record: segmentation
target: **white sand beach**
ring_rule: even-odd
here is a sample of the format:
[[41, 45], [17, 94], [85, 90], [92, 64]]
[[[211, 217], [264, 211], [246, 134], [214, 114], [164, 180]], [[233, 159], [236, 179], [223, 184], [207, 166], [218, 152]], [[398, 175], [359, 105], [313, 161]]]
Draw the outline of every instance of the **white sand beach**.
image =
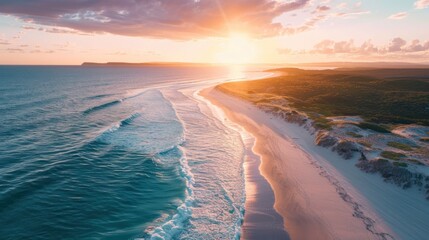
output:
[[313, 136], [303, 128], [297, 125], [286, 122], [262, 111], [253, 105], [242, 100], [225, 94], [212, 88], [200, 91], [201, 95], [223, 110], [230, 120], [240, 125], [248, 132], [255, 137], [254, 153], [260, 157], [261, 161], [259, 168], [260, 173], [265, 177], [274, 192], [275, 200], [274, 208], [283, 217], [284, 227], [292, 239], [425, 239], [429, 234], [428, 220], [429, 216], [429, 210], [427, 201], [415, 191], [402, 189], [385, 182], [378, 176], [365, 173], [354, 166], [354, 160], [345, 160], [330, 150], [315, 145]]

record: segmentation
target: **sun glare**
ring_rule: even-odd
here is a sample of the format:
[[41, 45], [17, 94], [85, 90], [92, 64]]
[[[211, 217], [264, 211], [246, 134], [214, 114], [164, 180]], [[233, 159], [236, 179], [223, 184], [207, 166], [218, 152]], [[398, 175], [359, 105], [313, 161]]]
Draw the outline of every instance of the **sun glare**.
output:
[[253, 40], [242, 34], [233, 34], [222, 44], [221, 48], [216, 56], [216, 62], [220, 63], [229, 64], [243, 64], [254, 63], [256, 56], [256, 47]]

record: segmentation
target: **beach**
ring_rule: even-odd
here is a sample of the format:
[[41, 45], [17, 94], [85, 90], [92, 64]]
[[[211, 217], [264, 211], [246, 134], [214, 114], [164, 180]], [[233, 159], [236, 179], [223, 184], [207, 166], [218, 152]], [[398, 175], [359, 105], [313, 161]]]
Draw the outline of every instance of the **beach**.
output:
[[[356, 154], [348, 161], [330, 149], [315, 145], [315, 131], [295, 123], [291, 123], [269, 111], [240, 98], [217, 90], [216, 85], [234, 81], [242, 84], [249, 80], [265, 79], [274, 75], [254, 68], [233, 70], [221, 67], [149, 67], [129, 68], [25, 66], [11, 66], [0, 69], [11, 75], [4, 84], [3, 91], [9, 93], [2, 101], [4, 126], [0, 135], [4, 161], [2, 166], [4, 191], [0, 199], [2, 207], [0, 235], [6, 239], [101, 239], [325, 239], [425, 239], [429, 234], [429, 209], [424, 195], [425, 185], [420, 192], [414, 187], [403, 189], [391, 183], [386, 183], [381, 175], [366, 173], [355, 166], [360, 156]], [[407, 134], [409, 130], [399, 129], [401, 134]], [[29, 88], [33, 98], [26, 98]]]
[[[274, 195], [274, 210], [281, 215], [281, 219], [271, 219], [272, 225], [276, 225], [281, 221], [291, 239], [396, 239], [395, 233], [388, 227], [362, 195], [343, 176], [338, 170], [327, 163], [316, 160], [317, 152], [327, 150], [314, 145], [306, 144], [313, 136], [297, 125], [289, 124], [262, 111], [251, 104], [225, 94], [212, 88], [208, 88], [199, 93], [216, 106], [222, 109], [228, 119], [240, 125], [255, 138], [253, 151], [261, 160], [260, 166], [252, 165], [247, 168], [258, 168], [259, 172], [269, 184]], [[257, 208], [254, 198], [246, 199], [246, 213], [243, 225], [243, 239], [253, 239], [252, 235], [246, 235], [247, 217], [248, 209]], [[256, 187], [264, 188], [264, 179], [259, 179], [251, 183]], [[328, 151], [328, 156], [333, 159], [340, 159], [335, 153]], [[246, 180], [256, 174], [248, 169], [246, 173]], [[260, 228], [264, 228], [264, 219], [260, 217]], [[313, 152], [304, 149], [303, 145], [313, 148]]]

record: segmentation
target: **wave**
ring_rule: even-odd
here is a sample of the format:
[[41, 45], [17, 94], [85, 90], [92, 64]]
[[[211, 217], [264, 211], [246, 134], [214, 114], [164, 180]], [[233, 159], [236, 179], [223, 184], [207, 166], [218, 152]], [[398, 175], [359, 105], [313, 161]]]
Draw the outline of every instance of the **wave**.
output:
[[90, 100], [94, 99], [98, 99], [107, 97], [116, 95], [114, 94], [101, 94], [93, 96], [92, 96], [85, 98]]
[[105, 134], [113, 132], [119, 129], [120, 127], [125, 126], [131, 124], [133, 120], [142, 115], [139, 113], [133, 113], [128, 117], [114, 124], [109, 128], [102, 133], [99, 137], [101, 137]]
[[85, 115], [87, 115], [100, 110], [113, 106], [119, 104], [124, 100], [122, 99], [118, 99], [120, 100], [116, 100], [112, 101], [99, 105], [86, 109], [83, 113]]
[[244, 165], [246, 161], [245, 159], [250, 155], [254, 155], [252, 148], [253, 149], [255, 142], [255, 138], [244, 130], [242, 126], [228, 120], [225, 116], [222, 110], [205, 98], [200, 95], [200, 91], [195, 91], [192, 95], [193, 98], [200, 102], [203, 102], [207, 109], [203, 110], [199, 105], [200, 112], [206, 117], [213, 120], [215, 128], [227, 135], [228, 133], [227, 129], [231, 130], [239, 134], [241, 143], [243, 147], [244, 152], [241, 158], [241, 180], [243, 185], [242, 192], [242, 197], [236, 206], [231, 198], [231, 194], [227, 191], [225, 187], [221, 188], [223, 195], [228, 201], [229, 205], [234, 208], [234, 211], [238, 213], [237, 218], [234, 223], [231, 227], [233, 234], [233, 239], [237, 240], [241, 238], [242, 230], [242, 226], [244, 221], [245, 209], [246, 196], [245, 181], [245, 167]]
[[149, 232], [148, 239], [171, 239], [178, 235], [185, 228], [185, 224], [192, 214], [192, 206], [194, 201], [193, 187], [195, 182], [185, 154], [185, 150], [182, 146], [185, 142], [184, 132], [185, 134], [184, 124], [178, 117], [176, 112], [170, 101], [158, 90], [150, 90], [137, 93], [122, 99], [122, 101], [138, 97], [138, 102], [134, 103], [138, 111], [112, 125], [108, 129], [103, 131], [95, 140], [101, 142], [143, 153], [158, 164], [177, 167], [181, 178], [185, 180], [185, 197], [182, 203], [177, 207], [177, 211], [165, 221]]
[[[105, 109], [121, 103], [127, 100], [135, 98], [140, 96], [146, 93], [147, 91], [147, 89], [143, 89], [145, 90], [140, 90], [136, 93], [122, 98], [105, 103], [92, 107], [89, 108], [84, 111], [83, 112], [84, 115], [87, 115], [97, 111]], [[99, 94], [101, 95], [97, 95], [86, 98], [88, 99], [98, 99], [106, 97], [116, 95], [114, 94]]]
[[[181, 142], [175, 148], [181, 152], [182, 156], [179, 160], [180, 166], [180, 173], [181, 177], [185, 180], [186, 186], [185, 198], [182, 204], [177, 208], [177, 212], [161, 225], [149, 232], [150, 237], [148, 239], [154, 240], [157, 239], [167, 240], [174, 239], [178, 235], [184, 230], [186, 221], [191, 217], [192, 213], [192, 207], [194, 203], [194, 187], [195, 181], [194, 176], [191, 171], [186, 155], [186, 150], [182, 146], [185, 142], [185, 130], [183, 121], [179, 117], [173, 105], [166, 97], [162, 92], [158, 91], [161, 97], [167, 104], [170, 109], [174, 114], [174, 116], [180, 124], [182, 128], [181, 138]], [[167, 152], [165, 151], [159, 154], [163, 154]]]
[[150, 236], [148, 239], [154, 240], [157, 239], [168, 240], [172, 239], [180, 233], [184, 228], [185, 223], [189, 219], [192, 214], [192, 206], [194, 201], [193, 192], [193, 186], [195, 183], [194, 177], [189, 166], [184, 149], [182, 147], [178, 147], [178, 148], [182, 154], [182, 156], [179, 161], [180, 163], [180, 175], [185, 179], [186, 187], [186, 193], [184, 202], [177, 208], [177, 213], [175, 214], [167, 221], [160, 226], [149, 232]]

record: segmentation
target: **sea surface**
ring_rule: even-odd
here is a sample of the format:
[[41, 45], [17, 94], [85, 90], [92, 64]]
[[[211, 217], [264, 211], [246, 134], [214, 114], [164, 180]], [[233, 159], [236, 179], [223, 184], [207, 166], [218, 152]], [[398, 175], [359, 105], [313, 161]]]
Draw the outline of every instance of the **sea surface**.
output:
[[238, 239], [244, 212], [245, 192], [243, 170], [244, 144], [239, 131], [230, 126], [197, 94], [197, 90], [220, 82], [259, 77], [267, 74], [254, 69], [215, 67], [90, 67], [0, 66], [0, 239]]

